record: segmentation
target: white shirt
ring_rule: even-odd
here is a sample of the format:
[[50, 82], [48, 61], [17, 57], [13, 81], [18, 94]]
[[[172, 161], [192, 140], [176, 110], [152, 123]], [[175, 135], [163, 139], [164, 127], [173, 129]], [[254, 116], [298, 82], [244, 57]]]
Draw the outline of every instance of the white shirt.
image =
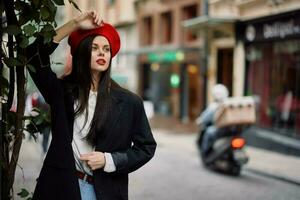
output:
[[[87, 123], [86, 121], [85, 127], [84, 124], [85, 120], [86, 110], [81, 114], [76, 117], [74, 121], [72, 146], [76, 164], [76, 169], [80, 171], [82, 171], [91, 175], [93, 174], [91, 169], [88, 166], [85, 161], [82, 161], [79, 159], [81, 154], [89, 153], [95, 150], [95, 147], [91, 146], [86, 140], [85, 138], [88, 133], [93, 116], [96, 105], [97, 96], [97, 92], [90, 91], [89, 96], [88, 105], [87, 109], [88, 109]], [[104, 171], [108, 172], [112, 172], [116, 170], [116, 168], [111, 155], [110, 153], [104, 153], [106, 162], [105, 161]], [[74, 109], [76, 109], [78, 105], [78, 104], [77, 100], [74, 104]]]

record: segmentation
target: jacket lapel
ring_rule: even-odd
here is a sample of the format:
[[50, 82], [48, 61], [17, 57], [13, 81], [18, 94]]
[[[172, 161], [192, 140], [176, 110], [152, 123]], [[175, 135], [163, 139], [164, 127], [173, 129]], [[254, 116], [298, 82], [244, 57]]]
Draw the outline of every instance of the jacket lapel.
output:
[[66, 111], [68, 122], [68, 127], [70, 131], [70, 133], [69, 133], [72, 139], [73, 137], [73, 132], [74, 116], [75, 116], [74, 111], [75, 113], [74, 108], [74, 95], [71, 93], [69, 93], [65, 95], [65, 105]]
[[111, 131], [112, 131], [118, 122], [123, 108], [124, 102], [121, 95], [119, 94], [121, 93], [113, 89], [111, 94], [112, 96], [112, 105], [111, 122]]

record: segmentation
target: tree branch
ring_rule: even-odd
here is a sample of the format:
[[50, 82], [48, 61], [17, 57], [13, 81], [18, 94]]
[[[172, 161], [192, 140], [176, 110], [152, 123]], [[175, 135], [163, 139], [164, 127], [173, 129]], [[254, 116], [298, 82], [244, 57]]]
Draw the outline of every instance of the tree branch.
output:
[[[24, 66], [18, 66], [16, 70], [17, 78], [17, 108], [15, 128], [15, 136], [13, 145], [13, 149], [10, 161], [8, 165], [7, 174], [7, 182], [5, 182], [5, 186], [2, 194], [3, 199], [10, 199], [10, 192], [12, 189], [14, 181], [15, 172], [19, 156], [19, 154], [22, 142], [22, 127], [23, 125], [22, 120], [25, 108], [25, 86], [24, 88], [25, 83]], [[14, 0], [4, 0], [4, 7], [8, 25], [14, 25], [19, 26], [16, 15], [14, 11]], [[12, 51], [12, 55], [9, 51], [9, 57], [13, 57], [13, 45], [9, 43], [9, 50]], [[18, 36], [15, 36], [16, 42], [19, 43], [22, 39]], [[16, 53], [19, 55], [21, 50], [19, 48]], [[10, 81], [11, 85], [15, 83]], [[11, 93], [13, 91], [8, 91]], [[9, 40], [9, 42], [11, 41], [13, 40]], [[9, 88], [12, 89], [12, 87]]]

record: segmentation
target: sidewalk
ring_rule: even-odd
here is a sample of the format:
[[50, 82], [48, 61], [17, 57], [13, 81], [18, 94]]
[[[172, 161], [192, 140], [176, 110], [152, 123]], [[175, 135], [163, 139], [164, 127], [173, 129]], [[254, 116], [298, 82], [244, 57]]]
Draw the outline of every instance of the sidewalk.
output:
[[[247, 152], [250, 158], [249, 163], [246, 164], [244, 169], [252, 172], [265, 175], [270, 176], [300, 185], [300, 175], [299, 171], [300, 163], [300, 157], [286, 155], [258, 148], [247, 146], [246, 152]], [[179, 148], [189, 154], [198, 155], [195, 143], [198, 135], [197, 130], [198, 129], [196, 125], [191, 123], [185, 124], [180, 123], [180, 121], [176, 119], [170, 119], [163, 117], [154, 117], [150, 122], [154, 136], [157, 140], [158, 146], [166, 146], [174, 148]], [[21, 188], [26, 188], [28, 191], [33, 192], [36, 182], [36, 178], [38, 177], [43, 161], [44, 156], [43, 155], [41, 145], [41, 137], [39, 137], [37, 142], [27, 140], [29, 139], [24, 139], [22, 144], [18, 166], [16, 172], [14, 190], [16, 199], [20, 199], [15, 194], [21, 191]]]
[[275, 153], [271, 151], [253, 147], [248, 147], [246, 149], [250, 159], [248, 163], [246, 164], [245, 169], [258, 173], [273, 177], [279, 179], [287, 181], [292, 182], [300, 186], [300, 175], [299, 171], [300, 165], [300, 157], [286, 155], [279, 153]]
[[16, 169], [14, 187], [14, 198], [16, 199], [20, 199], [20, 197], [16, 194], [21, 191], [22, 187], [31, 193], [33, 192], [36, 184], [36, 179], [38, 178], [43, 162], [44, 158], [44, 154], [42, 152], [42, 145], [41, 147], [42, 138], [40, 134], [39, 133], [36, 143], [33, 138], [30, 141], [27, 136], [23, 140], [19, 156], [19, 159], [18, 164]]
[[[278, 179], [284, 180], [295, 184], [300, 185], [300, 175], [299, 171], [300, 163], [300, 157], [288, 155], [250, 146], [247, 146], [246, 151], [249, 156], [249, 162], [245, 165], [245, 169], [249, 171], [263, 175], [272, 177]], [[182, 124], [179, 120], [171, 118], [171, 119], [164, 117], [159, 116], [155, 116], [150, 122], [153, 132], [157, 135], [159, 139], [163, 141], [164, 135], [169, 134], [173, 134], [175, 138], [180, 138], [179, 140], [169, 141], [168, 145], [179, 146], [188, 149], [194, 153], [196, 153], [195, 143], [198, 134], [198, 130], [196, 124], [191, 123], [187, 124]], [[162, 137], [158, 136], [157, 134], [162, 134]]]
[[195, 122], [191, 122], [183, 123], [178, 119], [174, 117], [168, 117], [156, 115], [154, 117], [149, 120], [152, 129], [163, 129], [173, 133], [197, 133], [198, 131], [198, 127], [196, 123]]

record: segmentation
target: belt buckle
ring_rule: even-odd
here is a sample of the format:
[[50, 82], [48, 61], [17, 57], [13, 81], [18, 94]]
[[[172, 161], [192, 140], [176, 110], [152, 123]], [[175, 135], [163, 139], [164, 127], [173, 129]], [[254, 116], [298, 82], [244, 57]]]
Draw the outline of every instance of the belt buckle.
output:
[[84, 175], [83, 179], [85, 182], [89, 182], [87, 181], [88, 177], [88, 176], [85, 172]]

